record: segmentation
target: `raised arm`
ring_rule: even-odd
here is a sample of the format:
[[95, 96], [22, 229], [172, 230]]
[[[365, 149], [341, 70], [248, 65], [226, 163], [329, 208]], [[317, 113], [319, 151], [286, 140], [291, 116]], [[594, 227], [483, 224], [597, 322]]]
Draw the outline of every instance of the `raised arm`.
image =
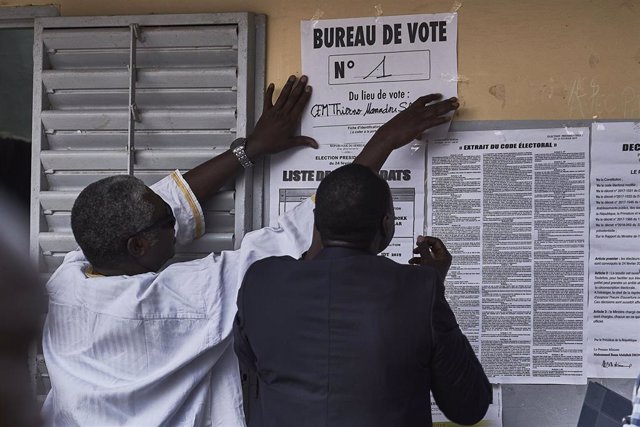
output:
[[[298, 80], [293, 74], [285, 84], [275, 104], [273, 102], [274, 85], [270, 84], [266, 91], [262, 114], [253, 131], [247, 138], [245, 151], [250, 160], [254, 161], [266, 154], [272, 154], [298, 146], [308, 146], [317, 148], [317, 143], [311, 138], [303, 136], [293, 136], [303, 110], [311, 95], [311, 86], [307, 86], [307, 77], [303, 76]], [[184, 178], [201, 204], [217, 192], [231, 178], [241, 169], [241, 165], [236, 156], [230, 149], [220, 155], [203, 163], [183, 175]]]
[[[388, 158], [392, 151], [405, 145], [419, 137], [421, 133], [430, 128], [444, 123], [450, 119], [444, 115], [455, 110], [459, 107], [457, 98], [451, 98], [444, 101], [436, 102], [443, 97], [439, 94], [431, 94], [420, 97], [406, 109], [396, 115], [378, 129], [365, 146], [359, 155], [355, 158], [354, 162], [368, 167], [377, 173]], [[315, 231], [311, 246], [304, 256], [305, 260], [313, 259], [322, 249], [321, 239]]]
[[420, 97], [407, 108], [393, 117], [389, 121], [379, 128], [353, 162], [364, 165], [378, 172], [392, 151], [407, 144], [421, 135], [425, 130], [444, 123], [450, 119], [444, 115], [451, 111], [456, 110], [459, 106], [457, 98], [452, 98], [435, 103], [443, 96], [439, 94], [431, 94]]

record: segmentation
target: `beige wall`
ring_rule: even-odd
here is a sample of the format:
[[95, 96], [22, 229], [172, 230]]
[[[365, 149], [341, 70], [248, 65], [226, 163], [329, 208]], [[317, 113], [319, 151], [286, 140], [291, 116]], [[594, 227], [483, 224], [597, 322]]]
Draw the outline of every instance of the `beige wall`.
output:
[[[640, 119], [640, 0], [390, 0], [386, 1], [340, 0], [137, 0], [58, 0], [62, 16], [219, 12], [251, 11], [268, 15], [267, 79], [281, 85], [289, 73], [300, 73], [299, 20], [445, 12], [457, 10], [459, 14], [459, 95], [464, 107], [459, 118], [464, 120], [616, 119]], [[51, 3], [46, 0], [0, 0], [0, 6], [10, 6]]]

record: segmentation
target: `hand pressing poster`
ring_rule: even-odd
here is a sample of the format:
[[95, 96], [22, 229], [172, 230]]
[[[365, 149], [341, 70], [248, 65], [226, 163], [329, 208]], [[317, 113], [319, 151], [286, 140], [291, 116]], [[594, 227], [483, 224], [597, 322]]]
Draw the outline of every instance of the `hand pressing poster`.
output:
[[[379, 127], [423, 95], [436, 92], [447, 98], [457, 96], [457, 14], [436, 14], [311, 21], [301, 22], [302, 72], [309, 77], [313, 92], [302, 119], [302, 134], [315, 138], [320, 145], [320, 150], [302, 150], [286, 152], [272, 157], [270, 168], [270, 202], [269, 217], [272, 224], [277, 216], [313, 193], [324, 175], [329, 171], [352, 161]], [[424, 215], [424, 143], [417, 141], [395, 151], [381, 170], [381, 176], [390, 184], [396, 212], [396, 236], [384, 254], [399, 262], [405, 263], [413, 256], [414, 238], [423, 233]], [[449, 123], [427, 130], [427, 135], [434, 136], [447, 132]]]
[[[441, 93], [445, 99], [457, 95], [457, 13], [443, 14], [394, 16], [370, 18], [306, 21], [301, 22], [302, 56], [302, 71], [309, 76], [314, 91], [302, 121], [302, 134], [314, 137], [321, 143], [365, 142], [378, 128], [420, 96], [429, 93]], [[448, 130], [448, 123], [427, 132], [442, 135]]]

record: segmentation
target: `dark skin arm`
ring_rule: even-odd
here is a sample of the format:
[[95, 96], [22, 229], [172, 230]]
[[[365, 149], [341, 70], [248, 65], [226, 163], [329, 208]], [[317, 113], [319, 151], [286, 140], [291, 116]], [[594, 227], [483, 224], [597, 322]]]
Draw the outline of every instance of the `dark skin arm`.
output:
[[[317, 148], [317, 143], [311, 138], [303, 136], [293, 136], [303, 110], [311, 96], [311, 86], [307, 85], [308, 78], [304, 75], [298, 80], [292, 75], [288, 79], [274, 105], [272, 100], [275, 87], [271, 83], [266, 91], [262, 114], [253, 131], [247, 138], [246, 152], [249, 158], [253, 161], [267, 154], [273, 154], [291, 148], [299, 146], [308, 146]], [[230, 149], [220, 155], [201, 164], [183, 175], [200, 204], [212, 196], [242, 168], [238, 160]]]
[[457, 97], [438, 102], [443, 96], [439, 94], [429, 94], [419, 98], [406, 109], [396, 115], [378, 129], [354, 161], [354, 163], [365, 165], [378, 172], [393, 150], [404, 146], [419, 137], [425, 130], [447, 122], [450, 118], [446, 114], [459, 108]]
[[[406, 109], [396, 115], [378, 129], [353, 162], [369, 167], [377, 173], [388, 158], [392, 151], [406, 145], [420, 136], [425, 130], [444, 123], [450, 119], [446, 114], [457, 109], [459, 105], [457, 98], [452, 98], [438, 102], [443, 96], [439, 94], [429, 94], [419, 98]], [[312, 259], [323, 249], [319, 233], [315, 231], [311, 246], [304, 256], [305, 261]]]
[[[416, 246], [413, 251], [417, 256], [409, 260], [409, 264], [427, 266], [432, 268], [437, 272], [438, 276], [436, 293], [438, 302], [443, 304], [434, 304], [434, 328], [443, 331], [449, 331], [457, 328], [458, 326], [454, 315], [445, 299], [445, 289], [444, 282], [452, 262], [452, 257], [444, 244], [440, 239], [430, 236], [418, 236], [416, 240]], [[440, 313], [440, 317], [435, 315]]]
[[452, 257], [443, 242], [437, 238], [429, 236], [418, 236], [416, 242], [416, 247], [413, 251], [414, 254], [418, 254], [420, 255], [409, 260], [409, 264], [430, 266], [437, 271], [442, 281], [444, 281], [452, 262]]
[[412, 251], [418, 255], [409, 260], [409, 264], [431, 267], [437, 272], [438, 276], [436, 294], [436, 302], [434, 305], [434, 315], [433, 317], [434, 329], [440, 332], [447, 332], [453, 330], [458, 329], [458, 325], [454, 315], [445, 299], [445, 288], [444, 283], [447, 274], [452, 262], [452, 257], [444, 244], [440, 239], [430, 236], [418, 236], [416, 242], [416, 248]]
[[491, 386], [470, 344], [459, 328], [454, 314], [445, 298], [445, 290], [444, 281], [452, 262], [452, 256], [440, 239], [428, 236], [418, 236], [414, 253], [420, 255], [409, 260], [410, 264], [434, 267], [438, 274], [436, 295], [432, 310], [432, 323], [434, 341], [431, 363], [432, 378], [431, 387], [434, 398], [439, 407], [448, 418], [457, 423], [465, 425], [475, 424], [483, 418], [492, 400]]

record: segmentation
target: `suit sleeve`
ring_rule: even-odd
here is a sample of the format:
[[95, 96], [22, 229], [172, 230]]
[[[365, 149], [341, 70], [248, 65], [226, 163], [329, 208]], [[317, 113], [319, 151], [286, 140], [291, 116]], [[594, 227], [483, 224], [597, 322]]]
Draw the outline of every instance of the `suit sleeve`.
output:
[[234, 321], [233, 327], [234, 345], [234, 349], [239, 361], [240, 366], [242, 370], [253, 372], [257, 371], [256, 362], [256, 358], [244, 329], [245, 325], [244, 292], [246, 280], [244, 280], [238, 293], [237, 305], [238, 309]]
[[433, 342], [431, 373], [431, 387], [434, 400], [447, 418], [456, 423], [464, 425], [471, 425], [480, 421], [485, 415], [489, 405], [492, 401], [492, 389], [487, 377], [469, 342], [460, 329], [453, 313], [444, 295], [444, 285], [439, 279], [432, 312]]

